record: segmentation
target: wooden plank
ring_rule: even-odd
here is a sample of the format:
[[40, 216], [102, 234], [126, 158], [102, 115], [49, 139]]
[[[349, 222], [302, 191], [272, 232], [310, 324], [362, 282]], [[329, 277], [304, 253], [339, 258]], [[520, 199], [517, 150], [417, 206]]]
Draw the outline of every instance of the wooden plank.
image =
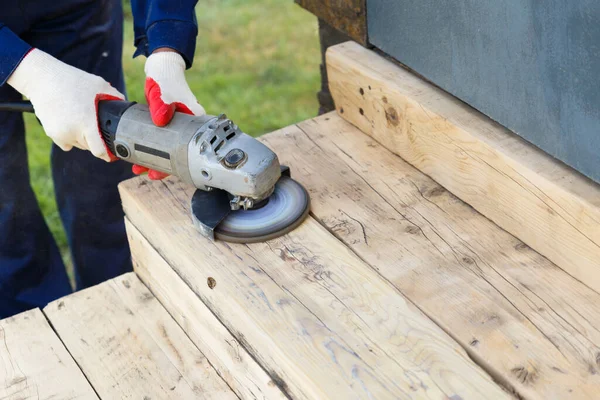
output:
[[478, 112], [405, 70], [354, 43], [348, 42], [329, 49], [327, 58], [330, 87], [340, 114], [350, 122], [441, 184], [464, 201], [545, 256], [569, 273], [595, 290], [600, 292], [600, 187], [576, 172], [538, 150]]
[[6, 400], [29, 399], [99, 399], [83, 374], [56, 335], [39, 309], [34, 309], [0, 321], [0, 399]]
[[216, 317], [156, 251], [134, 226], [126, 219], [128, 237], [133, 256], [134, 269], [141, 280], [145, 283], [200, 350], [204, 354], [219, 374], [241, 399], [285, 399], [284, 395], [277, 385], [231, 333], [226, 329]]
[[297, 3], [349, 37], [366, 46], [367, 44], [367, 33], [366, 0], [295, 0]]
[[129, 273], [97, 286], [60, 299], [48, 305], [44, 310], [55, 329], [101, 398], [112, 399], [123, 398], [146, 399], [156, 398], [165, 399], [233, 399], [237, 398], [186, 335], [134, 273]]
[[498, 381], [515, 390], [521, 398], [535, 399], [596, 398], [600, 388], [600, 329], [600, 296], [452, 195], [438, 184], [393, 154], [335, 114], [330, 114], [264, 137], [265, 142], [277, 152], [282, 162], [290, 166], [293, 176], [305, 185], [312, 195], [312, 213], [317, 219], [419, 307], [433, 320], [453, 337]]
[[296, 230], [285, 237], [265, 243], [245, 246], [208, 241], [195, 230], [189, 216], [189, 204], [193, 189], [172, 178], [159, 183], [139, 178], [122, 183], [120, 189], [127, 217], [177, 273], [245, 348], [263, 367], [288, 397], [301, 399], [380, 398], [505, 398], [509, 397], [486, 374], [471, 361], [464, 350], [413, 306], [394, 288], [314, 220], [309, 219]]

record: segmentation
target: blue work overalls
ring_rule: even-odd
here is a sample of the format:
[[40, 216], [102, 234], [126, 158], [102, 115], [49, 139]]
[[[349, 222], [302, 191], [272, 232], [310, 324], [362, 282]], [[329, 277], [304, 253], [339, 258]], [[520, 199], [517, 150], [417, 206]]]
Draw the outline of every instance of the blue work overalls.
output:
[[[57, 246], [44, 220], [30, 184], [23, 118], [19, 113], [0, 112], [0, 319], [31, 308], [40, 307], [57, 298], [69, 294], [72, 290]], [[4, 83], [32, 46], [44, 51], [71, 65], [104, 78], [120, 91], [125, 93], [122, 65], [123, 15], [121, 0], [3, 0], [0, 9], [0, 102], [21, 100], [21, 95]], [[58, 207], [66, 231], [74, 265], [77, 289], [89, 287], [128, 271], [132, 268], [117, 183], [132, 176], [130, 165], [124, 162], [107, 163], [94, 157], [91, 153], [77, 149], [65, 153], [53, 144], [50, 157]], [[146, 54], [159, 47], [170, 47], [180, 51], [189, 67], [193, 58], [197, 28], [193, 10], [196, 0], [133, 0], [137, 53]]]

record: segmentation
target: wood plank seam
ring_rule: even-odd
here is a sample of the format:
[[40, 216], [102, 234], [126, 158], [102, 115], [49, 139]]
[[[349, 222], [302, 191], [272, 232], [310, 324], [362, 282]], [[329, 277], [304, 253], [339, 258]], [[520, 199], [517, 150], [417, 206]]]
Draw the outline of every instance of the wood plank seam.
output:
[[[223, 323], [224, 319], [222, 315], [216, 313], [214, 307], [211, 307], [209, 302], [208, 305], [203, 298], [196, 293], [195, 292], [196, 297], [205, 304], [213, 315], [223, 326], [229, 333], [234, 338], [239, 342], [242, 347], [251, 357], [268, 375], [287, 398], [292, 398], [286, 383], [275, 371], [267, 369], [257, 356], [257, 352], [248, 342], [244, 340], [244, 335], [240, 332], [233, 332], [227, 325]], [[177, 270], [173, 270], [177, 275], [188, 287], [192, 287], [194, 285], [186, 277], [181, 275]], [[147, 241], [153, 249], [165, 260], [165, 257], [160, 250], [153, 246], [151, 241]], [[161, 181], [166, 188], [170, 191], [169, 185]], [[140, 234], [147, 240], [148, 240], [141, 231]]]
[[[160, 304], [161, 304], [167, 313], [177, 324], [181, 329], [186, 338], [198, 349], [198, 351], [202, 352], [189, 336], [187, 332], [181, 327], [168, 308], [165, 307], [157, 296], [155, 296]], [[210, 359], [207, 356], [206, 360], [210, 366], [214, 369], [216, 373], [231, 390], [235, 393], [235, 391], [229, 384], [226, 379], [222, 376], [217, 368], [212, 364]], [[147, 290], [154, 295], [154, 293], [150, 287], [149, 287], [142, 281]], [[185, 379], [185, 375], [181, 370], [179, 372]], [[236, 392], [236, 396], [239, 397]], [[176, 368], [178, 366], [174, 365]]]
[[[229, 333], [234, 338], [239, 342], [242, 347], [250, 356], [267, 374], [281, 391], [288, 399], [292, 399], [293, 397], [285, 380], [281, 378], [277, 372], [265, 366], [264, 360], [259, 356], [260, 352], [255, 349], [245, 338], [244, 334], [239, 331], [233, 331], [228, 325], [223, 323], [226, 319], [221, 315], [215, 311], [215, 307], [208, 303], [208, 304], [197, 294], [195, 295], [202, 301]], [[179, 274], [178, 271], [175, 271], [179, 277], [189, 288], [193, 286], [192, 282], [185, 277]], [[160, 256], [164, 258], [164, 256], [158, 249], [154, 248]]]
[[[243, 340], [244, 336], [240, 332], [236, 336], [235, 332], [231, 331], [227, 325], [223, 323], [223, 317], [215, 312], [196, 292], [192, 291], [192, 292], [207, 308], [223, 327], [223, 328], [227, 330], [234, 340], [238, 341], [241, 346], [246, 352], [263, 370], [272, 380], [281, 391], [285, 397], [291, 400], [292, 397], [284, 380], [274, 371], [266, 369], [264, 365], [256, 356], [256, 351], [251, 347], [247, 341]], [[143, 232], [139, 231], [138, 232], [149, 244], [152, 249], [164, 259], [165, 257], [146, 237]], [[186, 277], [181, 275], [178, 271], [174, 269], [174, 272], [190, 289], [193, 285]], [[189, 335], [184, 328], [172, 314], [168, 307], [164, 306], [166, 310], [182, 329], [188, 338], [193, 342], [192, 338]], [[207, 358], [208, 361], [219, 375], [227, 384], [231, 388], [233, 392], [237, 394], [237, 392], [227, 381], [220, 372], [211, 362], [209, 358]], [[154, 293], [151, 288], [147, 286], [150, 291]], [[168, 185], [164, 186], [168, 188]]]
[[203, 354], [189, 339], [134, 273], [128, 273], [96, 286], [80, 291], [53, 302], [44, 308], [46, 314], [82, 369], [88, 374], [88, 378], [101, 398], [163, 398], [178, 399], [182, 398], [229, 399], [238, 398], [210, 365]]
[[[364, 257], [358, 252], [354, 248], [351, 243], [344, 238], [337, 232], [328, 225], [311, 210], [310, 216], [333, 235], [337, 239], [348, 247], [353, 254], [361, 260], [400, 294], [406, 298], [412, 305], [430, 318], [434, 323], [460, 346], [461, 346], [472, 361], [481, 368], [492, 378], [494, 382], [519, 399], [525, 398], [510, 381], [503, 376], [472, 349], [472, 347], [465, 345], [452, 331], [448, 329], [433, 315], [429, 313], [402, 291], [402, 289], [384, 275]], [[299, 124], [293, 125], [305, 134], [308, 139], [318, 147], [320, 147], [303, 129]], [[368, 245], [368, 241], [363, 222], [355, 220], [363, 229], [363, 237], [366, 245]], [[373, 187], [357, 173], [360, 178], [376, 192], [377, 192]], [[385, 198], [381, 197], [383, 201], [393, 207]], [[352, 166], [347, 165], [352, 171]], [[345, 152], [344, 151], [338, 147], [341, 152]], [[354, 219], [349, 215], [349, 218]]]
[[55, 333], [39, 308], [35, 308], [7, 318], [0, 321], [0, 386], [0, 398], [7, 400], [15, 400], [29, 398], [45, 399], [64, 398], [99, 399], [97, 394], [59, 337]]
[[54, 326], [46, 313], [43, 308], [39, 308], [42, 314], [48, 323], [52, 330], [58, 338], [66, 350], [69, 355], [83, 375], [86, 380], [98, 398], [101, 399], [95, 387], [90, 380], [88, 376], [82, 368], [71, 352], [69, 348], [63, 340], [61, 336]]
[[[134, 270], [155, 295], [196, 346], [210, 359], [214, 357], [214, 361], [219, 363], [218, 367], [213, 363], [214, 367], [234, 390], [239, 397], [246, 399], [281, 399], [288, 398], [278, 389], [276, 384], [259, 363], [247, 353], [237, 340], [217, 318], [215, 314], [194, 291], [190, 290], [190, 282], [181, 278], [175, 270], [171, 268], [155, 248], [126, 217], [127, 232], [132, 252]], [[211, 278], [207, 278], [207, 284], [210, 288]], [[212, 277], [213, 289], [216, 282]]]
[[[231, 330], [229, 326], [223, 322], [225, 320], [222, 315], [216, 312], [214, 306], [211, 307], [210, 301], [207, 303], [198, 293], [194, 292], [197, 298], [202, 302], [233, 338], [239, 342], [241, 346], [252, 359], [262, 368], [284, 395], [287, 399], [293, 399], [287, 384], [274, 370], [266, 367], [264, 361], [258, 356], [259, 352], [246, 340], [242, 332]], [[189, 287], [193, 287], [193, 283], [186, 277], [181, 275], [177, 269], [173, 270], [182, 281]], [[166, 259], [164, 254], [157, 248], [145, 237], [143, 231], [138, 231], [148, 242], [153, 249], [164, 259]], [[168, 191], [171, 192], [169, 185], [161, 181], [161, 182]]]
[[596, 290], [600, 291], [600, 221], [600, 186], [539, 150], [475, 110], [405, 69], [354, 43], [350, 42], [329, 48], [327, 59], [330, 88], [341, 116], [383, 145], [428, 175], [504, 229], [519, 238], [555, 263], [581, 282]]
[[[186, 383], [191, 387], [193, 387], [193, 382], [190, 382], [186, 376], [185, 372], [178, 367], [175, 362], [172, 362], [172, 365]], [[190, 340], [189, 335], [188, 337], [186, 333], [182, 328], [182, 333], [197, 350], [202, 353], [200, 349], [198, 349], [196, 345]], [[225, 380], [221, 377], [216, 369], [214, 370], [217, 374], [230, 389], [232, 389]], [[119, 296], [119, 294], [115, 288], [112, 285], [111, 288], [116, 295]], [[142, 282], [142, 285], [151, 293], [150, 289]], [[214, 369], [207, 357], [206, 359], [207, 363]], [[156, 345], [159, 345], [153, 337], [152, 339]], [[166, 313], [170, 316], [170, 313], [165, 309]], [[163, 331], [166, 337], [166, 332], [163, 328]]]

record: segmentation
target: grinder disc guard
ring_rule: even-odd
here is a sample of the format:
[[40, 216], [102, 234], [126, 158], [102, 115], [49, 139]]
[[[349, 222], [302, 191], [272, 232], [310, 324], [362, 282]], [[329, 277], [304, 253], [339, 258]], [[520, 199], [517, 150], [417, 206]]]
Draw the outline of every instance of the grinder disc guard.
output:
[[[282, 176], [276, 184], [273, 193], [263, 205], [253, 209], [245, 210], [230, 211], [214, 228], [214, 237], [219, 240], [237, 243], [250, 243], [263, 242], [284, 235], [297, 227], [308, 215], [310, 207], [310, 198], [305, 188], [288, 176]], [[205, 207], [192, 208], [195, 221], [206, 219], [206, 216], [198, 215], [207, 213]], [[230, 205], [223, 197], [219, 202], [219, 207]]]

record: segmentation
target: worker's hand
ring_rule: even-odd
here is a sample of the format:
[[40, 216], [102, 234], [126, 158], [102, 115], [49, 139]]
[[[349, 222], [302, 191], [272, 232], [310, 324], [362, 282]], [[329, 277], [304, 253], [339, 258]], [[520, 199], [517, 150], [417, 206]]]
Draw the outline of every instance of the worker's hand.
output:
[[74, 147], [91, 151], [93, 155], [106, 161], [112, 161], [117, 159], [107, 148], [99, 130], [97, 111], [97, 105], [100, 100], [124, 99], [123, 95], [102, 78], [85, 72], [64, 63], [38, 49], [33, 49], [24, 58], [9, 78], [7, 82], [20, 93], [30, 99], [36, 114], [48, 136], [64, 151], [69, 151]]
[[186, 65], [184, 60], [180, 54], [170, 49], [158, 49], [153, 54], [148, 57], [145, 66], [146, 79], [145, 86], [145, 95], [149, 106], [152, 119], [155, 124], [161, 127], [166, 125], [172, 120], [175, 111], [199, 116], [205, 114], [205, 110], [198, 102], [188, 85], [184, 73]]
[[[154, 124], [161, 127], [167, 125], [173, 117], [175, 112], [179, 112], [199, 116], [205, 114], [205, 110], [198, 102], [188, 85], [184, 73], [186, 65], [184, 60], [180, 54], [171, 49], [163, 48], [155, 51], [148, 58], [145, 65], [146, 80], [145, 85], [145, 95]], [[158, 171], [150, 170], [144, 167], [136, 165], [132, 168], [134, 173], [139, 174], [148, 171], [149, 178], [155, 180], [163, 179], [168, 175]]]

